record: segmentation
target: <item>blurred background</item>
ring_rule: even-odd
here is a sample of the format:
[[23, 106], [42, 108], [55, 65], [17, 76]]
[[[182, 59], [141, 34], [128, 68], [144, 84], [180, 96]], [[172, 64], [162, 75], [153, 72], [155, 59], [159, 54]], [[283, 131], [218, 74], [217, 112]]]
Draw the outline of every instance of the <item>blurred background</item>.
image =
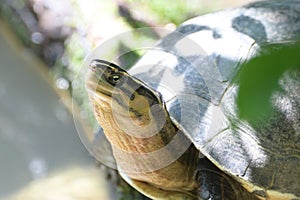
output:
[[[195, 16], [221, 9], [245, 4], [251, 0], [163, 0], [115, 0], [111, 1], [99, 0], [0, 0], [0, 199], [24, 199], [28, 200], [43, 199], [55, 200], [86, 199], [94, 200], [99, 199], [148, 199], [136, 192], [119, 178], [116, 172], [101, 165], [87, 152], [78, 135], [79, 132], [89, 135], [95, 134], [99, 128], [94, 119], [83, 85], [82, 65], [85, 57], [98, 45], [106, 41], [115, 35], [138, 28], [147, 27], [159, 27], [173, 30], [182, 22]], [[149, 36], [153, 40], [159, 39], [160, 34], [155, 32], [151, 35], [138, 35], [141, 41], [147, 40]], [[124, 61], [124, 66], [129, 66], [140, 56], [133, 54]], [[118, 48], [129, 48], [126, 44], [120, 43]]]

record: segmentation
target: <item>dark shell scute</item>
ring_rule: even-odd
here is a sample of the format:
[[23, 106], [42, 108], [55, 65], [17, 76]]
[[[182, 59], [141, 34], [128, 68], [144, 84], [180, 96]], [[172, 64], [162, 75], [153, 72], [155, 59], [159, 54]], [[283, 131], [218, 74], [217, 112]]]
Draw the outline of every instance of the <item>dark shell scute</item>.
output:
[[259, 21], [253, 18], [248, 16], [240, 15], [232, 20], [232, 27], [237, 31], [245, 34], [249, 36], [258, 42], [261, 41], [265, 41], [267, 40], [267, 36], [265, 28], [263, 24]]
[[185, 91], [184, 93], [192, 95], [197, 95], [195, 96], [201, 97], [207, 100], [210, 100], [210, 95], [209, 90], [203, 78], [201, 73], [197, 70], [197, 67], [190, 63], [192, 63], [199, 58], [191, 57], [187, 57], [184, 59], [179, 58], [178, 61], [178, 65], [174, 68], [173, 73], [174, 76], [180, 76], [184, 77]]

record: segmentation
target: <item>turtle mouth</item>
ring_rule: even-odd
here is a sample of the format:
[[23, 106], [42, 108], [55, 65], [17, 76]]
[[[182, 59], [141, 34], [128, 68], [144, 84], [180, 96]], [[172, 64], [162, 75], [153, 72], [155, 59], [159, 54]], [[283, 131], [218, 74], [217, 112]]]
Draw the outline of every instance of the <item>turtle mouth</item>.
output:
[[88, 92], [89, 96], [103, 100], [107, 102], [110, 102], [112, 98], [112, 97], [116, 92], [112, 86], [104, 80], [96, 73], [91, 70], [89, 71], [88, 77], [86, 81], [86, 88]]
[[[129, 116], [128, 112], [129, 110], [128, 106], [124, 106], [124, 104], [116, 98], [119, 94], [118, 90], [112, 86], [104, 80], [96, 78], [98, 76], [93, 76], [93, 74], [91, 74], [91, 76], [87, 78], [86, 85], [86, 89], [90, 98], [92, 102], [101, 104], [104, 102], [111, 106], [114, 105], [114, 113], [119, 113], [117, 114], [125, 118]], [[118, 112], [115, 111], [118, 110]]]
[[112, 93], [108, 90], [104, 89], [104, 87], [99, 87], [96, 83], [96, 87], [95, 84], [87, 84], [87, 89], [89, 96], [103, 100], [107, 102], [111, 101], [112, 95]]

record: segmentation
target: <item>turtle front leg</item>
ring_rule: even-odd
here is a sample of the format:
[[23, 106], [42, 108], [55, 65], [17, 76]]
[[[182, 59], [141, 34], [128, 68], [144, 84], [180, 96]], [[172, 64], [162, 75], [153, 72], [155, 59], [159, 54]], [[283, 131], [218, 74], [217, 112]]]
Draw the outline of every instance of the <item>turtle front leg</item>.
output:
[[236, 200], [240, 199], [251, 200], [257, 200], [259, 199], [249, 192], [231, 177], [226, 174], [219, 169], [208, 159], [208, 158], [204, 157], [199, 159], [198, 167], [196, 171], [196, 177], [195, 175], [197, 186], [198, 196], [199, 200]]

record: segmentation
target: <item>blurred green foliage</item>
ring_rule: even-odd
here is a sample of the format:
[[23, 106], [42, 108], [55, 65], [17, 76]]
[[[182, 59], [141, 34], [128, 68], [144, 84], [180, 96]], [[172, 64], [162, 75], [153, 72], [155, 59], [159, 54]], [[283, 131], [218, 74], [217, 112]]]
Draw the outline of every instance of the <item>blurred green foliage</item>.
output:
[[284, 45], [274, 45], [262, 48], [262, 55], [252, 59], [243, 66], [238, 76], [238, 81], [240, 86], [237, 98], [238, 110], [240, 117], [251, 123], [261, 119], [261, 117], [268, 117], [271, 113], [272, 109], [271, 102], [271, 97], [274, 92], [281, 90], [279, 83], [279, 81], [283, 74], [288, 70], [293, 70], [295, 69], [300, 70], [300, 43], [294, 43], [296, 44]]
[[144, 0], [125, 0], [132, 8], [136, 8], [136, 10], [140, 12], [140, 15], [144, 15], [144, 17], [151, 20], [161, 24], [173, 23], [177, 25], [188, 19], [201, 14], [207, 11], [208, 9], [202, 1], [194, 0], [188, 0], [190, 1], [182, 0], [167, 0], [163, 1], [159, 0], [150, 0], [152, 1]]

